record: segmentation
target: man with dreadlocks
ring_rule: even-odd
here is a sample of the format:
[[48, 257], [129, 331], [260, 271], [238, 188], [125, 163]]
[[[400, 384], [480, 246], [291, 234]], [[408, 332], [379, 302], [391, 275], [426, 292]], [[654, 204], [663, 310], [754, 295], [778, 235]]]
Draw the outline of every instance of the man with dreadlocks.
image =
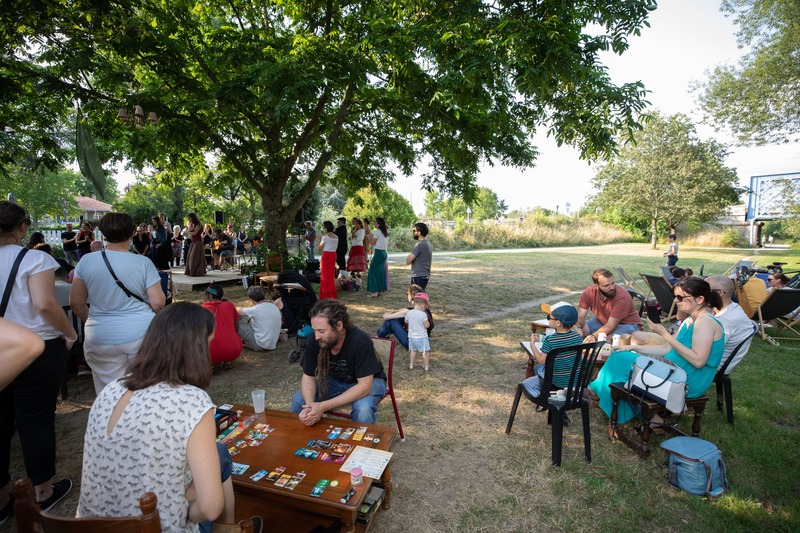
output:
[[299, 414], [300, 421], [309, 426], [316, 424], [326, 412], [352, 403], [351, 417], [353, 421], [375, 425], [378, 402], [384, 397], [386, 390], [386, 375], [380, 360], [377, 356], [370, 336], [365, 332], [351, 325], [346, 306], [337, 300], [325, 299], [317, 302], [309, 313], [314, 335], [308, 338], [301, 364], [303, 371], [300, 391], [293, 396], [291, 411]]

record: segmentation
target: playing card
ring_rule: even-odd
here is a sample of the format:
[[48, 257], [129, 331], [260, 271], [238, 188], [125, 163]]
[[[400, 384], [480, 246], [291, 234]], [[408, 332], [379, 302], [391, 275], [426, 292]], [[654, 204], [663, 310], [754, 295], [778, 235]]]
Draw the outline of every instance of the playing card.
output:
[[250, 479], [254, 481], [258, 481], [262, 479], [268, 475], [267, 471], [262, 469], [250, 476]]

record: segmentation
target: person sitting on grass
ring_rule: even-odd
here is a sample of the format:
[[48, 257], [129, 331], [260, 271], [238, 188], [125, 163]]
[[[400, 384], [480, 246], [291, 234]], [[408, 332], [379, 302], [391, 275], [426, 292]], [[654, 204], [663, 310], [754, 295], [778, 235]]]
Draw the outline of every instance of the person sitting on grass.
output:
[[206, 300], [201, 306], [213, 313], [216, 324], [214, 337], [209, 346], [212, 366], [217, 367], [231, 368], [232, 361], [238, 358], [242, 350], [242, 341], [238, 333], [239, 325], [238, 321], [239, 315], [234, 304], [223, 298], [224, 292], [222, 286], [217, 283], [211, 283], [205, 293]]
[[[409, 349], [408, 333], [405, 318], [407, 314], [413, 307], [408, 307], [385, 313], [383, 316], [383, 321], [376, 334], [377, 337], [388, 338], [390, 334], [394, 335], [396, 339], [404, 348]], [[415, 296], [422, 291], [421, 287], [415, 284], [411, 284], [407, 291], [407, 298], [410, 303], [413, 302]], [[434, 325], [434, 321], [428, 304], [425, 309], [430, 326], [426, 328], [429, 338]]]
[[[528, 365], [533, 367], [533, 376], [523, 381], [523, 386], [534, 397], [540, 396], [545, 372], [545, 364], [547, 356], [553, 349], [570, 346], [579, 346], [582, 342], [582, 335], [571, 328], [577, 323], [578, 313], [574, 306], [563, 301], [552, 305], [542, 304], [541, 309], [546, 312], [549, 326], [555, 329], [555, 333], [544, 337], [541, 342], [541, 348], [537, 348], [538, 334], [532, 332], [530, 345], [534, 355], [529, 358]], [[561, 388], [568, 386], [573, 363], [578, 352], [568, 352], [558, 357], [554, 363], [552, 385]], [[545, 409], [537, 406], [537, 411]]]
[[247, 294], [249, 299], [255, 304], [251, 307], [239, 310], [240, 315], [238, 327], [239, 334], [247, 347], [255, 351], [273, 350], [276, 348], [282, 324], [282, 317], [281, 312], [273, 302], [267, 301], [261, 288], [253, 286], [248, 289]]
[[413, 299], [414, 305], [413, 309], [409, 310], [406, 315], [404, 321], [408, 328], [408, 341], [409, 345], [410, 369], [414, 368], [415, 359], [418, 351], [422, 352], [424, 371], [429, 372], [429, 360], [430, 344], [427, 329], [431, 325], [426, 312], [429, 302], [429, 296], [424, 292], [418, 292]]

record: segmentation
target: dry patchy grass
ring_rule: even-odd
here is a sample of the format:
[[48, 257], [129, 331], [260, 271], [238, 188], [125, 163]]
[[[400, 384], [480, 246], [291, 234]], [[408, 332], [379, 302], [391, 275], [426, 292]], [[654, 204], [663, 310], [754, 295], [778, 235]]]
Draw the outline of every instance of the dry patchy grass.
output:
[[[437, 531], [702, 531], [710, 529], [787, 529], [797, 517], [785, 496], [772, 506], [779, 511], [771, 514], [748, 492], [711, 503], [684, 495], [665, 484], [661, 453], [656, 450], [649, 461], [641, 461], [621, 443], [609, 441], [606, 435], [607, 417], [598, 409], [591, 409], [593, 463], [585, 463], [579, 413], [572, 414], [572, 424], [565, 429], [562, 468], [553, 467], [546, 414], [535, 413], [528, 402], [521, 404], [511, 435], [503, 434], [515, 386], [524, 375], [524, 356], [517, 343], [528, 336], [530, 320], [543, 317], [536, 303], [563, 299], [575, 303], [593, 268], [623, 264], [630, 273], [654, 271], [663, 262], [660, 253], [639, 244], [511, 254], [467, 254], [436, 260], [429, 290], [437, 326], [432, 337], [431, 373], [407, 369], [407, 351], [398, 348], [395, 381], [407, 442], [395, 444], [393, 507], [376, 515], [373, 532]], [[245, 351], [232, 370], [216, 375], [209, 391], [215, 403], [247, 403], [252, 388], [266, 388], [268, 408], [286, 410], [300, 381], [300, 368], [286, 361], [295, 340], [288, 341], [269, 354]], [[70, 400], [60, 403], [57, 417], [59, 474], [73, 477], [77, 488], [55, 511], [67, 515], [76, 509], [79, 487], [83, 431], [94, 391], [88, 376], [70, 380]], [[359, 326], [371, 333], [377, 330], [383, 312], [405, 305], [404, 291], [408, 278], [408, 268], [397, 263], [391, 264], [392, 288], [385, 297], [370, 301], [363, 292], [339, 294]], [[706, 272], [720, 273], [744, 254], [683, 249], [681, 263], [692, 266], [706, 263]], [[712, 440], [729, 430], [710, 405], [703, 436]], [[379, 412], [379, 423], [394, 426], [392, 410], [385, 402]], [[19, 451], [12, 460], [12, 479], [25, 475]], [[239, 306], [246, 304], [243, 290], [234, 288], [225, 294]], [[181, 295], [183, 299], [199, 301], [201, 294]]]

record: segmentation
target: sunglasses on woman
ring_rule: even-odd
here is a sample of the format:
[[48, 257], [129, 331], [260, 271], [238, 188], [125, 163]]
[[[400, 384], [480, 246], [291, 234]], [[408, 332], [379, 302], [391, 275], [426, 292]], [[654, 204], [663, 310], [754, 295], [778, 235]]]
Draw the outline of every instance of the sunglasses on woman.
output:
[[679, 295], [675, 294], [674, 297], [677, 302], [681, 302], [686, 299], [693, 297], [690, 295]]

